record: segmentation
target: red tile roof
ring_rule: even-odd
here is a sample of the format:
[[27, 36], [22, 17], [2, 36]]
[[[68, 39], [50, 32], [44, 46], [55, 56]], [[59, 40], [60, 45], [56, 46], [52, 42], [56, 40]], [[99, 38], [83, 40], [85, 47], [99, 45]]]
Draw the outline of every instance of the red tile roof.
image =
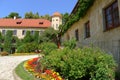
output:
[[53, 16], [51, 17], [57, 17], [55, 16], [62, 17], [62, 15], [58, 12], [53, 13]]
[[14, 28], [47, 28], [51, 26], [51, 22], [49, 20], [41, 19], [0, 19], [0, 27]]

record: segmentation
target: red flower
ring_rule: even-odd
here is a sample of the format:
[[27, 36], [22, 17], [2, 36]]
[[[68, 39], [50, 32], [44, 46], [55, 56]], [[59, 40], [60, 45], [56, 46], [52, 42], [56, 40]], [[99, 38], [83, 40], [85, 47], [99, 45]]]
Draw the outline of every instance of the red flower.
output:
[[52, 74], [52, 71], [50, 70], [45, 70], [45, 73], [48, 74]]

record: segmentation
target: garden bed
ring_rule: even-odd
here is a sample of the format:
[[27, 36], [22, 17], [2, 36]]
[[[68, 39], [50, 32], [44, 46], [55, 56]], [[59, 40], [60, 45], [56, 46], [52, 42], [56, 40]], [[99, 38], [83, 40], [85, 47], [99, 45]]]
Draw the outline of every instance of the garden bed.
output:
[[[38, 63], [39, 59], [38, 61], [39, 58], [32, 58], [34, 59], [30, 59], [26, 61], [25, 61], [24, 65], [24, 69], [36, 78], [41, 80], [45, 79], [43, 80], [63, 80], [61, 76], [60, 76], [58, 72], [56, 72], [53, 70], [48, 69], [44, 69], [42, 70], [39, 65], [40, 65], [39, 61]], [[39, 66], [39, 69], [38, 67]]]

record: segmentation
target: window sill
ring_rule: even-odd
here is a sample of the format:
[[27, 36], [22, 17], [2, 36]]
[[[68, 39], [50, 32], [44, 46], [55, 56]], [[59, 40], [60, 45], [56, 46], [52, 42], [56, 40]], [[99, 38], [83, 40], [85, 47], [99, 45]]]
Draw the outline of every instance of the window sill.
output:
[[104, 30], [103, 32], [106, 32], [114, 29], [120, 27], [120, 25], [117, 25], [119, 26], [109, 28]]

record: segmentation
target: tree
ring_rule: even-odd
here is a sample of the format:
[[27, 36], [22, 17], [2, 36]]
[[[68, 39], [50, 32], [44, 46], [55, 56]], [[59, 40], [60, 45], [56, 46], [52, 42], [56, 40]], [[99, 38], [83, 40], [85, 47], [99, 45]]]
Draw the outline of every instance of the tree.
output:
[[33, 41], [33, 36], [32, 36], [30, 31], [27, 31], [25, 36], [23, 40], [23, 43], [29, 43]]
[[51, 22], [51, 16], [48, 14], [47, 14], [43, 16], [40, 16], [40, 18], [50, 20]]
[[36, 15], [35, 13], [33, 18], [35, 19], [39, 19], [39, 13], [37, 11]]
[[22, 17], [18, 15], [20, 14], [16, 12], [12, 12], [7, 16], [4, 18], [12, 18], [17, 17], [15, 18], [20, 18]]
[[8, 51], [6, 52], [11, 53], [12, 43], [11, 45], [12, 41], [13, 37], [12, 38], [13, 32], [13, 31], [8, 30], [6, 33], [4, 41], [4, 51]]
[[69, 17], [69, 14], [67, 13], [63, 14], [62, 15], [62, 24], [64, 24], [68, 21]]
[[40, 36], [40, 43], [43, 42], [53, 42], [51, 41], [56, 42], [57, 38], [58, 31], [57, 31], [52, 28], [49, 28], [45, 30]]
[[3, 37], [0, 31], [0, 48], [2, 48]]
[[34, 12], [29, 12], [25, 13], [25, 14], [24, 18], [29, 19], [39, 19], [39, 13], [38, 12], [34, 14], [32, 13]]
[[33, 35], [33, 39], [34, 43], [37, 43], [38, 45], [39, 41], [39, 31], [35, 31], [35, 33]]
[[32, 19], [34, 16], [35, 15], [31, 12], [27, 12], [27, 14], [26, 12], [24, 18], [28, 19]]

